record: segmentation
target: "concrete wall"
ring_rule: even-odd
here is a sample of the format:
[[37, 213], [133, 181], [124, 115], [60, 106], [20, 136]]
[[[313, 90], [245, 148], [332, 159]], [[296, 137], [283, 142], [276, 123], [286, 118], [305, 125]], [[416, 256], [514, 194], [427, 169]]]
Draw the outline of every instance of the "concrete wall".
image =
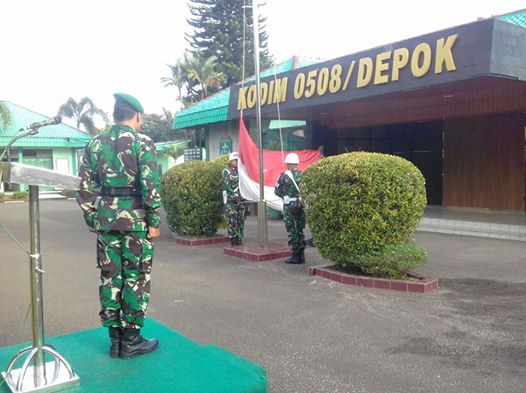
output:
[[75, 160], [73, 159], [72, 148], [53, 148], [53, 169], [58, 172], [65, 174], [76, 175], [77, 173]]
[[239, 145], [239, 140], [238, 120], [234, 121], [224, 122], [210, 124], [208, 129], [209, 141], [209, 153], [208, 157], [211, 162], [220, 156], [220, 140], [227, 138], [231, 138], [232, 142], [232, 147], [233, 151], [238, 151]]
[[[220, 156], [220, 143], [222, 139], [232, 138], [232, 151], [239, 151], [239, 120], [236, 119], [231, 121], [210, 124], [208, 128], [209, 160], [212, 161]], [[256, 133], [257, 127], [256, 119], [245, 119], [245, 125], [253, 141], [257, 144], [257, 137]], [[263, 119], [262, 124], [262, 132], [265, 133], [269, 126], [270, 120]]]

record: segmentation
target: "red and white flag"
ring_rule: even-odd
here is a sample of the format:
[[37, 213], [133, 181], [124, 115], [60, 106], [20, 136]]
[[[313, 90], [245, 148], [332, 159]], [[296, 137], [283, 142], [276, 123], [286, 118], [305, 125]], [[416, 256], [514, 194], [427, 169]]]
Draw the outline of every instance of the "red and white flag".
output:
[[[269, 207], [279, 211], [283, 211], [283, 206], [282, 199], [278, 197], [274, 194], [274, 187], [281, 173], [287, 170], [284, 160], [287, 154], [292, 153], [298, 154], [300, 161], [298, 168], [302, 171], [321, 158], [321, 153], [317, 150], [276, 151], [270, 150], [263, 150], [264, 199]], [[244, 124], [243, 118], [240, 118], [239, 135], [239, 158], [238, 163], [240, 192], [243, 198], [252, 201], [259, 201], [259, 162], [258, 147], [252, 140]]]

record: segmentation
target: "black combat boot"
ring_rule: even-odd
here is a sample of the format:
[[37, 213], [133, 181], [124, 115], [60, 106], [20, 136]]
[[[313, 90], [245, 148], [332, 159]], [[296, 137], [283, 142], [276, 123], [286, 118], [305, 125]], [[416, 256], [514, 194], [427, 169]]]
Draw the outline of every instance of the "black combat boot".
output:
[[117, 327], [109, 327], [109, 335], [111, 342], [110, 353], [110, 357], [114, 358], [118, 358], [120, 354], [121, 340], [121, 328]]
[[234, 247], [232, 246], [236, 246], [238, 245], [237, 240], [236, 238], [230, 238], [231, 246]]
[[305, 263], [305, 252], [304, 254], [305, 249], [303, 247], [299, 252], [299, 258], [300, 262], [298, 263]]
[[237, 245], [243, 245], [242, 239], [238, 237], [237, 239], [236, 237], [236, 241]]
[[146, 354], [153, 351], [157, 349], [159, 344], [157, 339], [147, 339], [143, 338], [140, 334], [140, 329], [126, 328], [122, 328], [122, 334], [120, 356], [123, 359], [127, 359], [139, 355]]
[[291, 264], [300, 264], [301, 262], [299, 258], [299, 255], [297, 251], [292, 251], [292, 254], [290, 258], [284, 261], [284, 263]]

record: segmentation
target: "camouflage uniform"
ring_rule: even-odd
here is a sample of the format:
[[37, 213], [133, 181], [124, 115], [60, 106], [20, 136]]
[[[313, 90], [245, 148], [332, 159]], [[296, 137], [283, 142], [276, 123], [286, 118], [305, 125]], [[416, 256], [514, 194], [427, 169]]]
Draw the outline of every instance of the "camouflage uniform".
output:
[[[291, 173], [299, 188], [302, 172], [295, 168], [281, 174], [275, 186], [274, 194], [284, 199], [284, 206], [283, 210], [285, 226], [288, 233], [288, 242], [294, 257], [295, 256], [299, 257], [305, 247], [304, 239], [305, 217], [304, 209], [300, 200], [300, 193], [292, 180], [287, 173]], [[286, 203], [287, 198], [292, 198], [292, 202]]]
[[239, 174], [236, 167], [227, 167], [222, 171], [223, 183], [223, 189], [226, 194], [225, 212], [228, 222], [228, 236], [233, 245], [242, 243], [244, 228], [244, 223], [246, 216], [246, 205], [243, 198], [240, 196], [239, 187]]
[[[155, 155], [155, 147], [150, 138], [124, 125], [113, 125], [110, 130], [97, 136], [87, 144], [79, 172], [81, 178], [80, 189], [77, 199], [89, 227], [98, 233], [97, 244], [97, 264], [101, 271], [99, 292], [101, 307], [100, 316], [104, 327], [141, 328], [144, 323], [144, 317], [150, 294], [150, 277], [154, 244], [147, 236], [148, 227], [158, 227], [160, 223], [159, 208], [160, 210], [159, 177]], [[97, 196], [96, 187], [101, 186], [101, 197]]]

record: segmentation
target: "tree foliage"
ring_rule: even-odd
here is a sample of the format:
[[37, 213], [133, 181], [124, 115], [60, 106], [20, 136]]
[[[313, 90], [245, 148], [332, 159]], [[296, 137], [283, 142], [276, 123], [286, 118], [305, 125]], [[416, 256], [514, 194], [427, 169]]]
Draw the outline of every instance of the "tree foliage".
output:
[[177, 89], [178, 93], [176, 99], [182, 102], [183, 98], [183, 91], [188, 81], [186, 67], [185, 63], [181, 60], [172, 65], [168, 64], [167, 65], [170, 69], [170, 76], [161, 78], [161, 82], [164, 87], [168, 87], [173, 86]]
[[58, 116], [69, 118], [75, 121], [76, 125], [76, 128], [81, 129], [81, 125], [89, 134], [94, 134], [97, 132], [97, 128], [95, 124], [95, 117], [98, 116], [106, 123], [108, 123], [108, 117], [105, 112], [97, 107], [89, 97], [85, 97], [78, 101], [70, 97], [65, 104], [60, 107], [58, 111]]
[[[226, 77], [226, 85], [228, 86], [239, 81], [242, 77], [243, 51], [243, 38], [245, 34], [245, 76], [255, 74], [254, 67], [254, 54], [252, 8], [243, 5], [251, 5], [252, 1], [242, 0], [190, 0], [188, 3], [192, 17], [186, 21], [194, 28], [193, 34], [186, 34], [186, 38], [195, 53], [199, 53], [203, 58], [217, 57], [217, 71], [223, 73]], [[260, 16], [259, 21], [260, 32], [259, 36], [261, 68], [266, 68], [273, 64], [267, 47], [266, 18]]]
[[171, 141], [175, 139], [175, 134], [172, 128], [173, 120], [173, 114], [165, 109], [163, 115], [155, 114], [143, 114], [142, 119], [141, 129], [141, 133], [148, 135], [154, 142], [158, 142]]
[[6, 103], [0, 101], [0, 127], [5, 128], [9, 126], [11, 122], [12, 121], [10, 112], [8, 107]]
[[161, 150], [157, 150], [157, 156], [160, 158], [167, 157], [172, 158], [176, 161], [180, 156], [184, 154], [185, 146], [183, 145], [171, 145]]
[[[244, 3], [251, 4], [249, 0], [189, 0], [188, 4], [192, 15], [187, 21], [193, 29], [192, 34], [186, 34], [186, 38], [192, 49], [174, 64], [168, 64], [170, 75], [161, 78], [161, 82], [166, 87], [175, 87], [178, 93], [177, 98], [185, 107], [239, 81], [243, 76], [243, 53], [245, 53], [245, 77], [254, 75], [254, 59], [253, 28], [251, 7], [244, 7]], [[267, 68], [272, 65], [273, 61], [268, 51], [267, 44], [268, 37], [265, 31], [265, 18], [260, 17], [260, 65], [262, 69]]]
[[215, 69], [217, 65], [217, 56], [212, 56], [208, 58], [203, 57], [199, 52], [191, 56], [188, 57], [186, 63], [188, 77], [191, 82], [195, 82], [199, 86], [200, 96], [200, 100], [204, 99], [208, 94], [209, 90], [219, 91], [225, 79], [225, 75], [221, 72], [217, 72]]
[[185, 56], [176, 63], [172, 65], [168, 64], [171, 72], [170, 76], [160, 78], [165, 87], [173, 86], [177, 88], [178, 92], [177, 100], [183, 103], [184, 107], [189, 106], [195, 102], [206, 98], [210, 92], [216, 92], [221, 89], [225, 81], [225, 76], [223, 73], [216, 71], [217, 61], [217, 57], [213, 56], [206, 58], [198, 53], [186, 53]]

